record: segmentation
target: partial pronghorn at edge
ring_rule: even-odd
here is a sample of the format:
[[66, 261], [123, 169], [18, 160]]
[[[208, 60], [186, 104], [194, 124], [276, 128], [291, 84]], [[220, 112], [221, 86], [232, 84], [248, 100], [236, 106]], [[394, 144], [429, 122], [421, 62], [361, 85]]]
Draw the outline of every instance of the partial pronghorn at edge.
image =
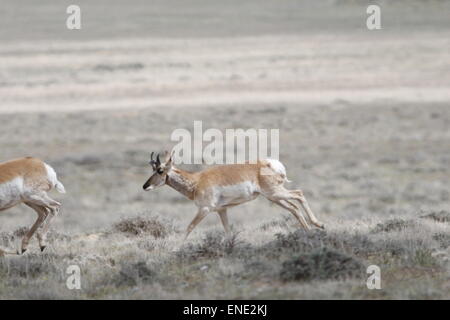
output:
[[[0, 211], [6, 210], [15, 206], [21, 203], [25, 204], [37, 212], [38, 218], [27, 233], [22, 240], [21, 248], [18, 254], [24, 253], [27, 249], [29, 241], [36, 231], [41, 251], [45, 250], [46, 244], [46, 235], [50, 226], [52, 219], [58, 214], [61, 204], [48, 196], [47, 192], [54, 188], [61, 193], [65, 193], [65, 189], [63, 185], [57, 178], [56, 171], [50, 166], [37, 158], [28, 157], [0, 163]], [[8, 252], [0, 249], [0, 255], [5, 254], [15, 254], [15, 252]]]

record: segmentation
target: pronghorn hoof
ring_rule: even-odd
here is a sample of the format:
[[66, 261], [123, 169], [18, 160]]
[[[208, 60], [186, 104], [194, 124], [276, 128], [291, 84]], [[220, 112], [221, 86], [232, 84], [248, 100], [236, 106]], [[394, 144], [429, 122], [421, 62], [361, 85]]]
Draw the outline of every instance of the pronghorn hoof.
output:
[[325, 230], [326, 229], [324, 224], [319, 224], [321, 225], [314, 225], [318, 228], [316, 229]]
[[45, 250], [46, 246], [40, 246], [41, 253], [42, 252]]

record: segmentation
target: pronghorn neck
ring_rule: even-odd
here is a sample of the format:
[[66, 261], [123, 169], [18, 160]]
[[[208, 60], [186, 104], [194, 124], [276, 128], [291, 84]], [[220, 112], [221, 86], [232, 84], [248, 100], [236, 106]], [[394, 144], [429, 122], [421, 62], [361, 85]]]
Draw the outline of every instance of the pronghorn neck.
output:
[[194, 173], [187, 172], [174, 167], [167, 173], [167, 179], [166, 184], [187, 197], [193, 201], [195, 193], [196, 188], [197, 180]]

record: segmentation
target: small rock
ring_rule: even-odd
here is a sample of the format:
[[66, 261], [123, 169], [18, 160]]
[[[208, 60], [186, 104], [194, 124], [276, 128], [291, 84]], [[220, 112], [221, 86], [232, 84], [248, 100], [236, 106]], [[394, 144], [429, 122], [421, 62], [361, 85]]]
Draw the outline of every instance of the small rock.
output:
[[209, 266], [205, 265], [201, 267], [200, 270], [203, 271], [207, 271], [209, 268]]

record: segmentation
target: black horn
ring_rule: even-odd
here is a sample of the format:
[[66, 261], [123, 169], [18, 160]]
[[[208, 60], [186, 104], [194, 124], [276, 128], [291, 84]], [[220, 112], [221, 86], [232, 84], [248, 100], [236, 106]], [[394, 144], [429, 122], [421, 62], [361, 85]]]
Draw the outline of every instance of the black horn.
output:
[[157, 164], [160, 165], [161, 164], [160, 157], [159, 153], [158, 152], [157, 159]]
[[150, 164], [154, 163], [153, 157], [154, 153], [154, 152], [151, 153]]

